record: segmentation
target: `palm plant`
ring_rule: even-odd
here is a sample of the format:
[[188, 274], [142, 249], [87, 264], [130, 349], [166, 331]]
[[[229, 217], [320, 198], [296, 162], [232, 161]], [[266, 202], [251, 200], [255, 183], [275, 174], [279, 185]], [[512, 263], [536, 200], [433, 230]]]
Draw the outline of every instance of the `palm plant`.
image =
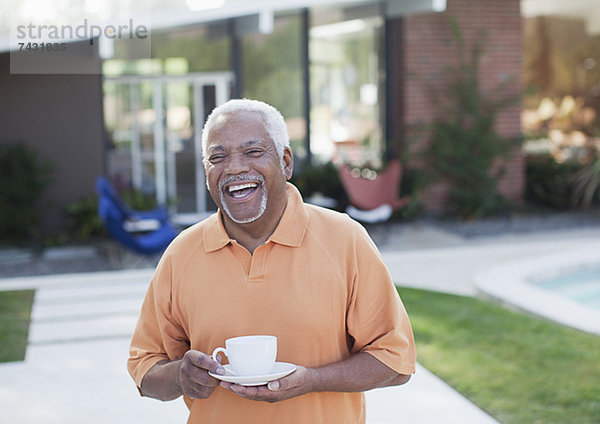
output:
[[584, 209], [589, 209], [592, 205], [600, 202], [600, 156], [599, 156], [575, 175], [573, 185], [572, 203]]
[[465, 52], [466, 46], [457, 22], [450, 17], [449, 21], [457, 51], [457, 65], [448, 67], [444, 75], [444, 81], [441, 88], [430, 86], [428, 90], [432, 104], [436, 105], [437, 113], [430, 126], [430, 145], [428, 153], [435, 179], [441, 179], [449, 184], [449, 197], [450, 205], [458, 215], [467, 218], [477, 218], [495, 213], [507, 204], [497, 190], [497, 182], [504, 170], [497, 159], [508, 156], [521, 141], [521, 136], [510, 138], [501, 136], [496, 130], [495, 125], [499, 114], [519, 101], [518, 93], [510, 92], [509, 87], [511, 80], [506, 80], [490, 91], [483, 90], [480, 83], [480, 60], [484, 52], [485, 35], [474, 43], [470, 52]]

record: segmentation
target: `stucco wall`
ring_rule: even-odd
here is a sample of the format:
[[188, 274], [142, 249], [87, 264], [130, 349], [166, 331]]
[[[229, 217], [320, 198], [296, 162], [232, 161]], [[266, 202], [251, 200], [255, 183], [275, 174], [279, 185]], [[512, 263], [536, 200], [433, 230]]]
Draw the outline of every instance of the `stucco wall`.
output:
[[[100, 74], [80, 75], [28, 75], [10, 74], [10, 53], [1, 53], [0, 58], [0, 121], [1, 125], [0, 144], [23, 142], [37, 152], [41, 158], [48, 159], [55, 165], [50, 183], [39, 205], [42, 216], [41, 230], [44, 235], [54, 234], [62, 230], [66, 224], [65, 206], [84, 196], [94, 194], [94, 179], [103, 172], [104, 167], [102, 128], [102, 93], [101, 78]], [[87, 48], [84, 58], [100, 71], [101, 63], [97, 53], [92, 56]], [[71, 45], [73, 51], [77, 46]]]

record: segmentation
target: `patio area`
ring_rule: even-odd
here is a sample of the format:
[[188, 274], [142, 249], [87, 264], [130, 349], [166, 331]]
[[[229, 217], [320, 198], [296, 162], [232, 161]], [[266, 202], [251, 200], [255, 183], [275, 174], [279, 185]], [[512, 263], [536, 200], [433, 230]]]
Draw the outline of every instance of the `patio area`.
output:
[[[181, 400], [165, 403], [140, 397], [127, 373], [125, 365], [129, 340], [144, 293], [152, 273], [152, 261], [130, 256], [120, 260], [120, 267], [140, 268], [114, 271], [85, 272], [0, 279], [0, 290], [36, 288], [26, 361], [0, 364], [0, 409], [6, 422], [30, 423], [129, 422], [185, 422], [187, 411]], [[560, 229], [554, 224], [538, 227], [530, 223], [521, 230], [515, 227], [469, 234], [474, 227], [456, 228], [424, 222], [408, 224], [375, 226], [369, 229], [380, 249], [396, 283], [400, 285], [472, 296], [478, 295], [477, 282], [480, 276], [499, 266], [509, 267], [512, 262], [546, 255], [550, 258], [566, 251], [588, 248], [600, 253], [600, 221], [596, 220], [582, 226], [581, 221], [567, 228]], [[420, 365], [411, 381], [404, 386], [376, 390], [367, 393], [367, 423], [437, 423], [441, 422], [492, 423], [496, 421]]]

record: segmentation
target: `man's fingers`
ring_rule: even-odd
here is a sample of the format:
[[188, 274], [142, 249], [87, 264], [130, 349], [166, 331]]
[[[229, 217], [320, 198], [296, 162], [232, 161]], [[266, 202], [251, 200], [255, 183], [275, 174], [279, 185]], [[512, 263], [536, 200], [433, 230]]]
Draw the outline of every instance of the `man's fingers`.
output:
[[186, 357], [188, 354], [189, 356], [190, 363], [196, 367], [203, 369], [216, 374], [220, 374], [224, 375], [225, 371], [222, 365], [218, 362], [212, 359], [212, 357], [200, 351], [191, 350], [186, 353]]
[[191, 373], [188, 378], [190, 382], [201, 386], [210, 387], [215, 387], [219, 385], [220, 382], [221, 381], [211, 376], [204, 370], [200, 370], [196, 368], [198, 371]]
[[179, 381], [183, 392], [187, 395], [194, 398], [208, 398], [213, 391], [215, 387], [219, 385], [220, 381], [207, 373], [210, 372], [224, 374], [224, 370], [220, 364], [207, 355], [202, 352], [190, 350], [184, 356], [180, 371]]
[[273, 391], [277, 391], [288, 390], [299, 386], [299, 382], [294, 379], [289, 378], [285, 377], [281, 379], [269, 382], [267, 386], [269, 390]]
[[229, 387], [229, 390], [244, 398], [253, 400], [258, 401], [265, 401], [269, 402], [273, 401], [275, 395], [265, 388], [265, 386], [245, 386], [234, 384]]
[[274, 391], [281, 390], [281, 389], [285, 390], [285, 388], [283, 388], [280, 381], [278, 380], [273, 381], [269, 382], [267, 386], [269, 390]]
[[223, 384], [221, 385], [239, 396], [250, 400], [267, 402], [271, 403], [287, 399], [295, 395], [291, 391], [272, 391], [267, 388], [267, 386], [257, 386], [247, 387], [235, 384], [231, 385], [227, 387]]
[[248, 387], [225, 382], [221, 382], [221, 386], [244, 398], [257, 401], [262, 401], [271, 403], [280, 401], [302, 395], [310, 391], [310, 373], [308, 369], [299, 366], [295, 372], [281, 379], [272, 381], [268, 385]]
[[269, 382], [267, 386], [269, 390], [274, 391], [288, 390], [294, 388], [301, 386], [304, 382], [300, 372], [295, 371], [287, 376], [280, 379]]

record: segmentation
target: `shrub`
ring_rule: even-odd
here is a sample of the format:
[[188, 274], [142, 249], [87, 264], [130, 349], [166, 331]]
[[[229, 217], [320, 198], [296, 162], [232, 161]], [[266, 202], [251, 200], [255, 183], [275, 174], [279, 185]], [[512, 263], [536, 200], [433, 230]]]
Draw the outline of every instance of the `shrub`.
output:
[[573, 204], [580, 207], [586, 209], [600, 204], [600, 156], [578, 171], [574, 177], [573, 182], [573, 192], [571, 198], [572, 205]]
[[406, 206], [395, 211], [394, 212], [391, 219], [394, 221], [402, 221], [415, 219], [418, 216], [423, 212], [423, 204], [419, 198], [419, 192], [428, 184], [427, 174], [423, 171], [417, 168], [412, 168], [406, 167], [403, 171], [399, 193], [399, 197], [403, 197], [408, 196], [410, 200]]
[[156, 198], [152, 195], [143, 193], [142, 191], [135, 189], [128, 189], [119, 193], [124, 202], [128, 205], [134, 210], [143, 211], [150, 210], [156, 208], [158, 205]]
[[546, 206], [559, 209], [568, 209], [571, 205], [571, 199], [573, 195], [573, 182], [576, 174], [583, 169], [583, 165], [576, 162], [569, 162], [559, 163], [550, 155], [531, 155], [526, 158], [526, 199], [532, 203], [541, 206]]
[[337, 201], [337, 209], [343, 210], [348, 202], [347, 196], [339, 178], [338, 170], [333, 163], [329, 162], [328, 163], [316, 165], [312, 164], [305, 165], [298, 174], [293, 176], [290, 182], [295, 185], [305, 198], [316, 193], [320, 193], [325, 196], [333, 198]]
[[71, 234], [80, 239], [84, 240], [88, 240], [93, 237], [103, 235], [103, 226], [98, 214], [98, 200], [96, 196], [88, 196], [80, 199], [75, 202], [68, 205], [66, 209], [67, 215], [69, 219], [69, 230]]
[[[446, 68], [444, 81], [440, 89], [429, 87], [432, 104], [436, 106], [436, 115], [431, 125], [430, 146], [427, 155], [435, 179], [446, 181], [449, 185], [449, 206], [451, 211], [464, 218], [476, 218], [496, 213], [506, 207], [508, 203], [496, 192], [497, 180], [502, 174], [502, 168], [497, 166], [497, 160], [509, 154], [521, 139], [501, 137], [494, 128], [499, 113], [517, 101], [519, 97], [515, 94], [505, 95], [506, 88], [503, 83], [490, 93], [485, 92], [480, 86], [479, 75], [479, 65], [483, 50], [483, 42], [476, 43], [469, 55], [464, 53], [464, 44], [461, 33], [455, 21], [449, 20], [457, 48], [458, 65]], [[497, 168], [497, 172], [492, 172], [493, 167]]]
[[36, 235], [40, 218], [40, 214], [36, 206], [49, 182], [52, 166], [50, 162], [39, 159], [35, 151], [22, 144], [0, 145], [0, 236], [3, 240], [11, 243], [21, 241]]

